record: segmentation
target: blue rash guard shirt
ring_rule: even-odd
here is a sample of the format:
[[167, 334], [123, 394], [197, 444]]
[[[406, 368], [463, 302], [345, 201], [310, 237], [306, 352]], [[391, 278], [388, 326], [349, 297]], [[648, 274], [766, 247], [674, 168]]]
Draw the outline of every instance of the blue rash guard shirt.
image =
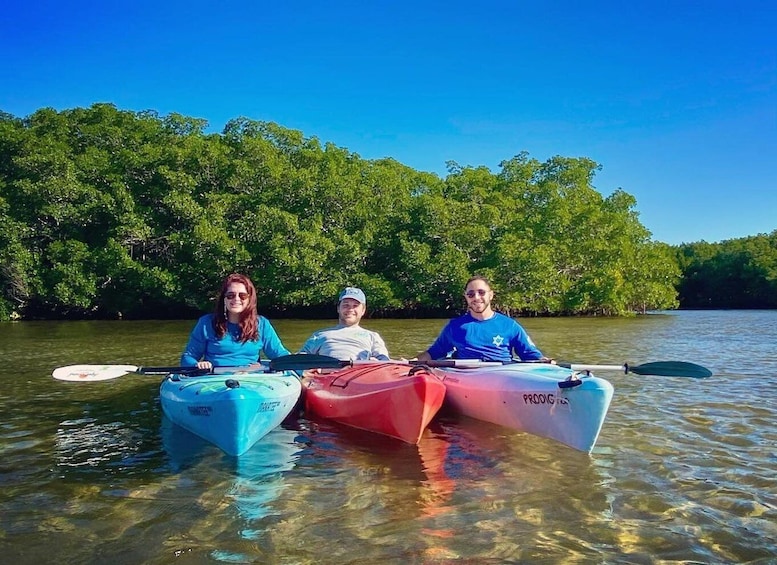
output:
[[469, 312], [461, 316], [449, 321], [428, 351], [432, 359], [440, 359], [452, 353], [455, 358], [510, 362], [512, 358], [512, 352], [523, 361], [541, 359], [543, 355], [519, 323], [505, 315], [497, 313], [487, 320], [477, 320]]
[[217, 338], [213, 320], [213, 314], [207, 314], [200, 318], [191, 332], [188, 342], [180, 360], [181, 366], [195, 366], [199, 360], [210, 361], [214, 367], [223, 366], [244, 366], [256, 363], [260, 360], [260, 353], [264, 352], [265, 356], [271, 360], [290, 353], [283, 345], [274, 328], [266, 318], [259, 316], [258, 321], [259, 341], [239, 342], [240, 329], [237, 324], [227, 322], [227, 331], [221, 339]]

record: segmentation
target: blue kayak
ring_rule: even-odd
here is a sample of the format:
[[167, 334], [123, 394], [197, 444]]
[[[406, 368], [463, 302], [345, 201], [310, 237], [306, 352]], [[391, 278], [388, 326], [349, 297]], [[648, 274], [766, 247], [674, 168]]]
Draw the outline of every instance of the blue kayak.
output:
[[301, 393], [300, 380], [292, 372], [268, 372], [231, 370], [223, 373], [202, 376], [168, 375], [160, 385], [160, 400], [164, 414], [174, 423], [212, 443], [230, 455], [238, 456], [244, 453], [285, 419], [296, 405]]

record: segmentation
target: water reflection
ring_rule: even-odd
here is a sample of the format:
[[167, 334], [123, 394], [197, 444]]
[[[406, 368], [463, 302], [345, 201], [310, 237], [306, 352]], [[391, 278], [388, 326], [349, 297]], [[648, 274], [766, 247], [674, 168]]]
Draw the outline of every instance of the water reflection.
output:
[[[285, 472], [293, 469], [305, 446], [300, 440], [296, 430], [279, 427], [272, 431], [240, 457], [233, 457], [223, 453], [216, 447], [163, 417], [161, 429], [163, 444], [171, 471], [188, 480], [204, 481], [207, 475], [220, 480], [216, 485], [208, 485], [209, 497], [213, 496], [215, 490], [222, 493], [222, 499], [216, 503], [221, 509], [234, 515], [229, 519], [238, 521], [237, 529], [243, 539], [255, 539], [262, 531], [262, 520], [277, 513], [273, 507], [274, 502], [281, 496], [286, 487]], [[230, 550], [213, 549], [213, 557], [219, 560], [244, 562], [248, 557]]]
[[114, 463], [131, 466], [140, 452], [144, 436], [144, 431], [130, 428], [120, 421], [100, 422], [94, 418], [81, 418], [79, 419], [61, 421], [56, 432], [56, 458], [58, 467], [106, 467]]
[[[278, 503], [287, 519], [269, 524], [259, 539], [263, 547], [274, 546], [290, 535], [296, 542], [291, 562], [317, 562], [323, 547], [333, 563], [353, 558], [345, 546], [339, 549], [333, 539], [352, 540], [360, 546], [360, 559], [426, 563], [464, 559], [476, 553], [480, 562], [504, 562], [506, 556], [520, 555], [521, 532], [530, 539], [556, 521], [558, 513], [585, 529], [609, 519], [611, 507], [604, 487], [612, 480], [606, 468], [597, 467], [586, 454], [574, 452], [558, 444], [474, 420], [445, 418], [434, 421], [417, 446], [323, 421], [304, 422], [307, 448], [296, 469], [286, 477], [292, 484]], [[566, 556], [569, 541], [550, 539], [543, 551]], [[556, 500], [548, 500], [548, 492], [556, 492]]]
[[167, 464], [172, 472], [183, 475], [209, 459], [218, 460], [219, 472], [233, 475], [224, 486], [224, 496], [231, 500], [247, 527], [243, 532], [246, 537], [254, 537], [255, 522], [273, 513], [271, 505], [284, 489], [284, 472], [293, 469], [305, 446], [299, 440], [297, 431], [280, 427], [273, 430], [248, 451], [239, 457], [233, 457], [225, 454], [206, 441], [173, 423], [163, 416], [161, 428], [162, 443], [167, 457]]
[[[239, 458], [228, 456], [211, 444], [175, 425], [163, 416], [156, 397], [148, 398], [126, 411], [119, 407], [131, 403], [127, 397], [157, 394], [154, 384], [118, 394], [101, 394], [101, 400], [88, 402], [79, 407], [78, 415], [58, 422], [54, 436], [57, 475], [72, 486], [63, 489], [62, 510], [54, 523], [57, 531], [73, 533], [84, 520], [93, 523], [90, 535], [99, 535], [101, 548], [127, 547], [139, 533], [155, 541], [137, 552], [137, 562], [154, 562], [160, 554], [159, 542], [166, 548], [161, 555], [179, 555], [209, 555], [210, 560], [230, 562], [249, 562], [256, 554], [239, 543], [224, 543], [221, 538], [236, 531], [239, 539], [252, 543], [264, 530], [264, 523], [279, 514], [274, 506], [287, 488], [285, 475], [293, 469], [306, 446], [295, 429], [276, 428]], [[82, 555], [78, 562], [88, 562], [82, 551], [69, 545], [70, 555]], [[113, 476], [109, 483], [103, 479], [107, 475]], [[170, 536], [170, 528], [179, 533]]]
[[[229, 458], [216, 448], [190, 436], [194, 444], [172, 442], [158, 406], [158, 379], [132, 375], [96, 386], [55, 382], [50, 376], [52, 367], [81, 362], [122, 362], [166, 365], [176, 358], [192, 324], [188, 321], [169, 325], [144, 322], [0, 324], [5, 394], [0, 394], [0, 556], [7, 563], [171, 563], [255, 562], [278, 563], [666, 563], [670, 562], [767, 563], [775, 562], [777, 407], [775, 345], [777, 340], [777, 312], [678, 312], [630, 319], [523, 319], [541, 348], [559, 359], [584, 363], [644, 362], [667, 359], [686, 360], [710, 366], [715, 376], [702, 380], [611, 374], [615, 395], [597, 445], [590, 457], [549, 441], [471, 420], [445, 417], [433, 423], [417, 447], [303, 418], [285, 423], [274, 446], [258, 444], [248, 460]], [[389, 335], [391, 353], [409, 356], [433, 339], [443, 321], [411, 320], [368, 320], [368, 327]], [[278, 321], [276, 327], [290, 348], [298, 347], [318, 322]]]
[[78, 481], [107, 474], [120, 477], [152, 474], [157, 466], [160, 455], [158, 434], [158, 409], [156, 405], [156, 384], [148, 381], [133, 382], [128, 381], [119, 384], [109, 383], [90, 383], [83, 386], [76, 385], [67, 389], [68, 382], [54, 384], [78, 396], [79, 400], [68, 403], [68, 410], [59, 412], [54, 431], [54, 452], [58, 474], [65, 479]]

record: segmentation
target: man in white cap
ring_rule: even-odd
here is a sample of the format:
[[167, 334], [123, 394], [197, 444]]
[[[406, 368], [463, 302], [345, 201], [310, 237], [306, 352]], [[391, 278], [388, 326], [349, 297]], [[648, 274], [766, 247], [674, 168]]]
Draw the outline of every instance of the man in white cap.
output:
[[347, 287], [340, 294], [337, 308], [339, 320], [336, 326], [320, 330], [312, 334], [300, 349], [299, 353], [327, 355], [342, 360], [364, 360], [375, 359], [385, 361], [390, 359], [385, 343], [378, 333], [360, 327], [359, 323], [366, 311], [366, 298], [364, 293], [361, 289], [354, 287]]

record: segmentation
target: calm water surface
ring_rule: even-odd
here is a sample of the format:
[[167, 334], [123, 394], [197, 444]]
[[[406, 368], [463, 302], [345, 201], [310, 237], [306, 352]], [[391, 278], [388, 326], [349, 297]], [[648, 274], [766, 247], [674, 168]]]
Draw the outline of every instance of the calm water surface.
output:
[[[633, 319], [526, 319], [522, 321], [545, 354], [568, 362], [614, 364], [683, 359], [706, 365], [716, 374], [707, 380], [606, 374], [616, 392], [597, 445], [590, 457], [555, 443], [472, 420], [444, 418], [434, 422], [417, 447], [315, 420], [290, 419], [239, 459], [231, 458], [163, 419], [158, 402], [159, 377], [132, 375], [100, 383], [62, 383], [49, 376], [54, 367], [78, 363], [175, 364], [193, 322], [25, 322], [0, 324], [0, 558], [1, 563], [361, 563], [777, 563], [777, 310], [657, 313]], [[412, 357], [432, 341], [445, 320], [367, 320], [364, 325], [381, 332], [394, 356]], [[273, 322], [287, 346], [294, 351], [321, 322], [277, 320]]]

